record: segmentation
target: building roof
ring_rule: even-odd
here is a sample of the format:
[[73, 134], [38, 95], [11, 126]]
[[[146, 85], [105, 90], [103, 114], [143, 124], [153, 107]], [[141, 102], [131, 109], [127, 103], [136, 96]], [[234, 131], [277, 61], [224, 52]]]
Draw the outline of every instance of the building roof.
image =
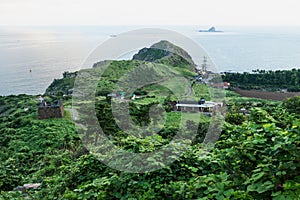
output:
[[178, 107], [189, 107], [204, 108], [211, 108], [217, 105], [216, 103], [207, 101], [207, 102], [203, 104], [193, 103], [192, 104], [188, 103], [180, 103], [180, 102], [175, 105]]

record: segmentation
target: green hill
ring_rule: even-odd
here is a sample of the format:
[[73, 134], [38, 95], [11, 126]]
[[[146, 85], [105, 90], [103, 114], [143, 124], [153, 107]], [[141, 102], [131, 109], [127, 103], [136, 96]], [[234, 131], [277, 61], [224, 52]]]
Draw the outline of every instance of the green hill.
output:
[[[96, 63], [93, 68], [74, 73], [64, 73], [63, 78], [53, 82], [46, 91], [49, 99], [64, 98], [65, 112], [65, 117], [60, 119], [37, 120], [38, 96], [24, 95], [0, 97], [0, 199], [87, 199], [205, 199], [209, 200], [220, 199], [246, 200], [263, 199], [300, 199], [300, 154], [299, 149], [300, 143], [299, 98], [289, 99], [282, 103], [239, 97], [232, 92], [221, 135], [211, 151], [207, 151], [208, 146], [203, 143], [208, 129], [212, 130], [210, 134], [214, 135], [216, 129], [222, 122], [217, 119], [214, 124], [210, 124], [211, 118], [195, 113], [170, 112], [168, 103], [176, 92], [184, 96], [187, 89], [183, 81], [177, 81], [177, 77], [183, 78], [190, 77], [193, 73], [187, 71], [193, 66], [189, 59], [185, 59], [172, 65], [179, 57], [172, 53], [150, 48], [148, 57], [144, 52], [140, 52], [137, 59], [126, 61], [112, 61]], [[111, 168], [98, 160], [82, 143], [82, 133], [86, 133], [84, 139], [94, 141], [96, 145], [102, 138], [97, 137], [97, 129], [93, 127], [75, 126], [71, 114], [71, 96], [61, 96], [73, 90], [75, 82], [76, 89], [81, 87], [92, 94], [87, 94], [89, 98], [79, 102], [72, 108], [79, 110], [81, 105], [89, 105], [97, 116], [98, 121], [105, 134], [105, 139], [125, 152], [144, 154], [156, 152], [173, 141], [180, 132], [185, 142], [191, 143], [170, 165], [163, 162], [163, 158], [174, 160], [173, 154], [157, 155], [150, 160], [144, 160], [140, 163], [142, 167], [160, 166], [159, 170], [142, 173], [128, 173]], [[131, 125], [119, 123], [122, 118], [116, 118], [111, 111], [113, 102], [128, 103], [127, 110], [138, 134], [122, 129], [120, 125], [129, 129]], [[129, 164], [124, 167], [131, 167], [136, 160], [121, 156], [110, 161], [119, 166], [125, 161]], [[206, 95], [209, 91], [205, 84], [196, 84], [197, 95]], [[126, 92], [125, 99], [121, 101], [108, 96], [109, 93]], [[38, 188], [19, 191], [19, 187], [29, 183], [40, 183]], [[90, 120], [92, 116], [85, 109], [78, 114], [79, 120]], [[159, 103], [165, 111], [165, 116], [155, 115], [155, 108]], [[142, 98], [133, 100], [129, 97], [132, 91]], [[247, 116], [238, 111], [243, 107], [250, 111]], [[161, 47], [168, 49], [170, 44], [162, 41]], [[188, 139], [194, 130], [197, 131], [195, 139]], [[81, 92], [74, 90], [75, 94], [81, 98]], [[147, 128], [148, 125], [156, 125], [155, 129]], [[184, 129], [179, 129], [180, 124], [184, 124]], [[173, 146], [175, 151], [181, 146]], [[136, 91], [125, 90], [131, 87]], [[96, 83], [95, 88], [91, 83]]]
[[[108, 65], [103, 75], [101, 71], [101, 80], [99, 84], [100, 90], [103, 89], [103, 94], [106, 94], [111, 91], [111, 83], [117, 81], [127, 72], [134, 69], [138, 66], [140, 67], [140, 72], [135, 72], [133, 73], [146, 74], [150, 77], [143, 76], [146, 78], [151, 79], [161, 78], [167, 76], [182, 75], [183, 77], [190, 78], [196, 75], [193, 71], [195, 67], [195, 65], [192, 59], [188, 53], [181, 48], [167, 41], [162, 41], [153, 45], [149, 48], [145, 48], [139, 51], [139, 53], [133, 56], [133, 60], [123, 61], [103, 61], [94, 64], [93, 68], [89, 69], [84, 69], [79, 72], [84, 73], [86, 72], [92, 74], [94, 70], [97, 70], [103, 64]], [[78, 72], [71, 73], [69, 72], [65, 72], [62, 79], [55, 79], [47, 89], [45, 93], [48, 95], [54, 94], [57, 95], [67, 94], [71, 92], [74, 86], [74, 82]], [[108, 82], [106, 81], [111, 80]]]
[[149, 48], [145, 48], [141, 49], [138, 53], [133, 56], [133, 60], [142, 60], [152, 62], [160, 63], [175, 67], [187, 68], [193, 71], [195, 70], [195, 64], [191, 57], [186, 51], [179, 47], [167, 41], [163, 40], [159, 42], [154, 44]]

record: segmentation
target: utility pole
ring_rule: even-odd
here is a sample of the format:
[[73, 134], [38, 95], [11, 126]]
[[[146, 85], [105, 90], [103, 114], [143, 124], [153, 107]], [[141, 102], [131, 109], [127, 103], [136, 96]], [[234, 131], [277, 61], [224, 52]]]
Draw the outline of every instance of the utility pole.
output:
[[208, 66], [207, 62], [207, 58], [205, 55], [203, 60], [202, 67], [202, 72], [204, 75], [207, 71], [207, 66]]

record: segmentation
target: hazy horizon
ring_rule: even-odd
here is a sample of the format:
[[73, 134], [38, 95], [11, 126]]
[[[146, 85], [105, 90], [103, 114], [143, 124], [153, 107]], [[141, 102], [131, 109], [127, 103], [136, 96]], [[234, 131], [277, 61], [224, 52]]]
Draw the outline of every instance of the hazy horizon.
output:
[[0, 25], [13, 25], [30, 26], [49, 25], [53, 26], [80, 25], [145, 25], [149, 26], [156, 25], [196, 25], [200, 24], [204, 26], [264, 26], [268, 25], [273, 26], [300, 26], [300, 14], [298, 10], [300, 2], [296, 0], [279, 0], [275, 1], [267, 0], [262, 1], [258, 0], [229, 0], [225, 1], [215, 0], [206, 1], [192, 0], [185, 1], [167, 0], [163, 1], [157, 0], [153, 0], [150, 2], [143, 2], [136, 0], [123, 1], [119, 0], [106, 1], [100, 0], [62, 0], [0, 0]]

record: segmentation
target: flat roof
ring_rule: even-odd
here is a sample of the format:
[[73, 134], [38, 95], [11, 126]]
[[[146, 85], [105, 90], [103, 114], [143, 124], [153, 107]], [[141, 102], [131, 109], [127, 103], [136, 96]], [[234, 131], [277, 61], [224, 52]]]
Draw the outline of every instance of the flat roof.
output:
[[176, 104], [177, 107], [191, 107], [204, 108], [208, 108], [213, 107], [216, 105], [214, 104]]

